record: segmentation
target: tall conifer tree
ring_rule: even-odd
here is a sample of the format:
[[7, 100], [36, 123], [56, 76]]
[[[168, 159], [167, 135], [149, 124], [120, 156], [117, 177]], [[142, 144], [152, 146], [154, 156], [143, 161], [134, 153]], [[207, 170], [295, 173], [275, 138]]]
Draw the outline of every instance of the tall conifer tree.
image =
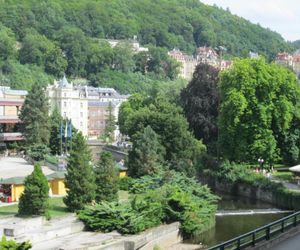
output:
[[37, 83], [33, 85], [31, 90], [28, 94], [26, 98], [23, 106], [20, 113], [19, 117], [22, 122], [23, 134], [25, 137], [28, 145], [37, 144], [44, 144], [48, 145], [49, 141], [50, 132], [49, 115], [48, 117], [49, 111], [49, 106], [48, 99], [43, 88], [40, 84]]
[[99, 165], [95, 168], [96, 182], [97, 187], [96, 190], [96, 201], [99, 202], [104, 200], [107, 201], [112, 201], [117, 200], [118, 196], [117, 191], [118, 193], [118, 182], [119, 178], [118, 174], [118, 170], [115, 163], [112, 154], [109, 152], [105, 152], [105, 151], [101, 153]]
[[95, 178], [92, 167], [91, 162], [91, 156], [85, 140], [80, 132], [75, 135], [72, 145], [72, 150], [68, 159], [67, 172], [65, 180], [65, 184], [67, 189], [67, 195], [64, 199], [64, 201], [67, 206], [69, 211], [76, 211], [84, 208], [85, 205], [92, 202], [95, 197]]
[[23, 193], [20, 198], [19, 205], [19, 215], [47, 215], [48, 205], [49, 192], [49, 188], [47, 179], [43, 173], [40, 165], [38, 164], [34, 166], [34, 170], [31, 175], [27, 176], [25, 180], [25, 189]]
[[113, 141], [114, 139], [114, 132], [116, 127], [115, 116], [113, 114], [113, 107], [111, 102], [109, 102], [109, 105], [107, 111], [108, 113], [105, 122], [105, 132], [104, 132], [107, 137], [108, 137], [110, 141]]
[[157, 169], [160, 162], [162, 162], [162, 156], [163, 148], [159, 142], [157, 134], [156, 134], [149, 125], [144, 129], [143, 133], [139, 134], [133, 144], [133, 149], [129, 152], [128, 161], [129, 171], [129, 175], [135, 177], [140, 177], [144, 175], [148, 175], [157, 172]]

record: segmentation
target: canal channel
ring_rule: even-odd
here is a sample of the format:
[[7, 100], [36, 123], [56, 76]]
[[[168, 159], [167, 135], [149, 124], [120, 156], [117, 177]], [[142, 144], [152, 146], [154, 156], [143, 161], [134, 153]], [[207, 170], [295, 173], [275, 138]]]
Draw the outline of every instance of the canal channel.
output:
[[[185, 240], [184, 243], [200, 244], [199, 249], [205, 249], [225, 241], [233, 238], [279, 219], [287, 215], [287, 213], [274, 213], [256, 214], [255, 211], [275, 209], [274, 205], [259, 201], [250, 199], [226, 195], [222, 194], [217, 194], [223, 198], [218, 205], [218, 210], [220, 215], [216, 216], [216, 223], [214, 227], [207, 231], [191, 239]], [[253, 214], [241, 215], [238, 211], [253, 211]], [[226, 215], [227, 211], [231, 211], [230, 215]]]

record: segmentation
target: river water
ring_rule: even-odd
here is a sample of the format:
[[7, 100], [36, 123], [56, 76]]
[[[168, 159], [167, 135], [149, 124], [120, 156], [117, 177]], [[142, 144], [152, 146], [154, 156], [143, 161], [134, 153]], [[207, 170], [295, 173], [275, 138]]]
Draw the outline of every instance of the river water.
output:
[[[271, 222], [280, 219], [288, 214], [254, 214], [252, 215], [240, 215], [220, 216], [216, 216], [216, 226], [192, 239], [184, 240], [185, 243], [201, 244], [203, 247], [198, 249], [204, 249], [208, 247], [213, 246], [220, 243], [255, 229]], [[223, 198], [219, 203], [218, 208], [220, 210], [239, 210], [243, 209], [247, 210], [252, 209], [262, 209], [275, 208], [274, 205], [250, 199], [218, 194]]]

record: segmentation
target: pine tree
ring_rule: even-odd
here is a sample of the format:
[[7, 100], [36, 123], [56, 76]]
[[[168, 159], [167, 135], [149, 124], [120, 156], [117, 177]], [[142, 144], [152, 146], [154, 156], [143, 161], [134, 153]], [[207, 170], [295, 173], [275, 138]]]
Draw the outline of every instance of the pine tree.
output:
[[80, 132], [75, 135], [72, 145], [72, 150], [68, 159], [67, 172], [65, 180], [65, 184], [67, 189], [67, 195], [64, 199], [64, 202], [67, 206], [69, 211], [73, 212], [84, 208], [85, 205], [92, 202], [95, 197], [95, 178], [92, 167], [91, 163], [91, 159], [90, 152], [88, 148], [84, 138]]
[[159, 165], [162, 161], [162, 156], [163, 148], [159, 142], [157, 134], [156, 134], [149, 125], [144, 130], [142, 134], [138, 135], [136, 140], [133, 142], [133, 146], [132, 151], [129, 152], [128, 161], [129, 175], [135, 177], [140, 177], [144, 175], [148, 175], [157, 172]]
[[25, 180], [25, 189], [20, 198], [18, 209], [18, 213], [21, 215], [47, 215], [48, 209], [49, 188], [47, 179], [43, 173], [40, 165], [36, 164], [34, 167], [34, 170], [31, 175], [27, 176]]
[[117, 200], [118, 196], [118, 188], [119, 172], [117, 168], [112, 155], [110, 152], [105, 152], [105, 151], [101, 153], [99, 165], [95, 168], [96, 184], [97, 185], [96, 190], [96, 201], [99, 202], [104, 200], [107, 201], [112, 201]]
[[35, 144], [44, 144], [48, 145], [50, 132], [49, 131], [49, 116], [48, 118], [49, 110], [49, 104], [43, 88], [40, 84], [36, 83], [33, 86], [31, 90], [28, 94], [26, 98], [23, 106], [20, 113], [19, 117], [22, 122], [23, 135], [25, 136], [28, 145]]
[[52, 154], [55, 155], [59, 155], [61, 150], [61, 144], [60, 131], [60, 127], [62, 123], [63, 120], [56, 106], [50, 117], [50, 135], [49, 146]]
[[115, 116], [113, 114], [113, 107], [111, 102], [109, 102], [109, 105], [107, 110], [108, 114], [105, 121], [105, 129], [104, 133], [106, 137], [108, 137], [110, 141], [113, 141], [114, 139], [114, 133], [116, 126]]

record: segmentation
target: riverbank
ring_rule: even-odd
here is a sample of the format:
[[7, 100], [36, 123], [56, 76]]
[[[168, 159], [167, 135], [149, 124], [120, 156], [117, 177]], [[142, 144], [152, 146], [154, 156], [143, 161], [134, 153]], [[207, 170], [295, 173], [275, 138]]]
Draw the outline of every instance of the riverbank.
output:
[[252, 199], [270, 203], [274, 205], [279, 208], [291, 210], [300, 210], [300, 193], [296, 191], [289, 189], [280, 183], [276, 183], [262, 176], [254, 176], [255, 174], [253, 172], [253, 178], [246, 179], [238, 178], [234, 180], [227, 178], [224, 176], [220, 177], [216, 176], [211, 172], [207, 172], [202, 174], [199, 178], [201, 183], [206, 184], [213, 190], [219, 192], [224, 192], [231, 195], [246, 197]]

